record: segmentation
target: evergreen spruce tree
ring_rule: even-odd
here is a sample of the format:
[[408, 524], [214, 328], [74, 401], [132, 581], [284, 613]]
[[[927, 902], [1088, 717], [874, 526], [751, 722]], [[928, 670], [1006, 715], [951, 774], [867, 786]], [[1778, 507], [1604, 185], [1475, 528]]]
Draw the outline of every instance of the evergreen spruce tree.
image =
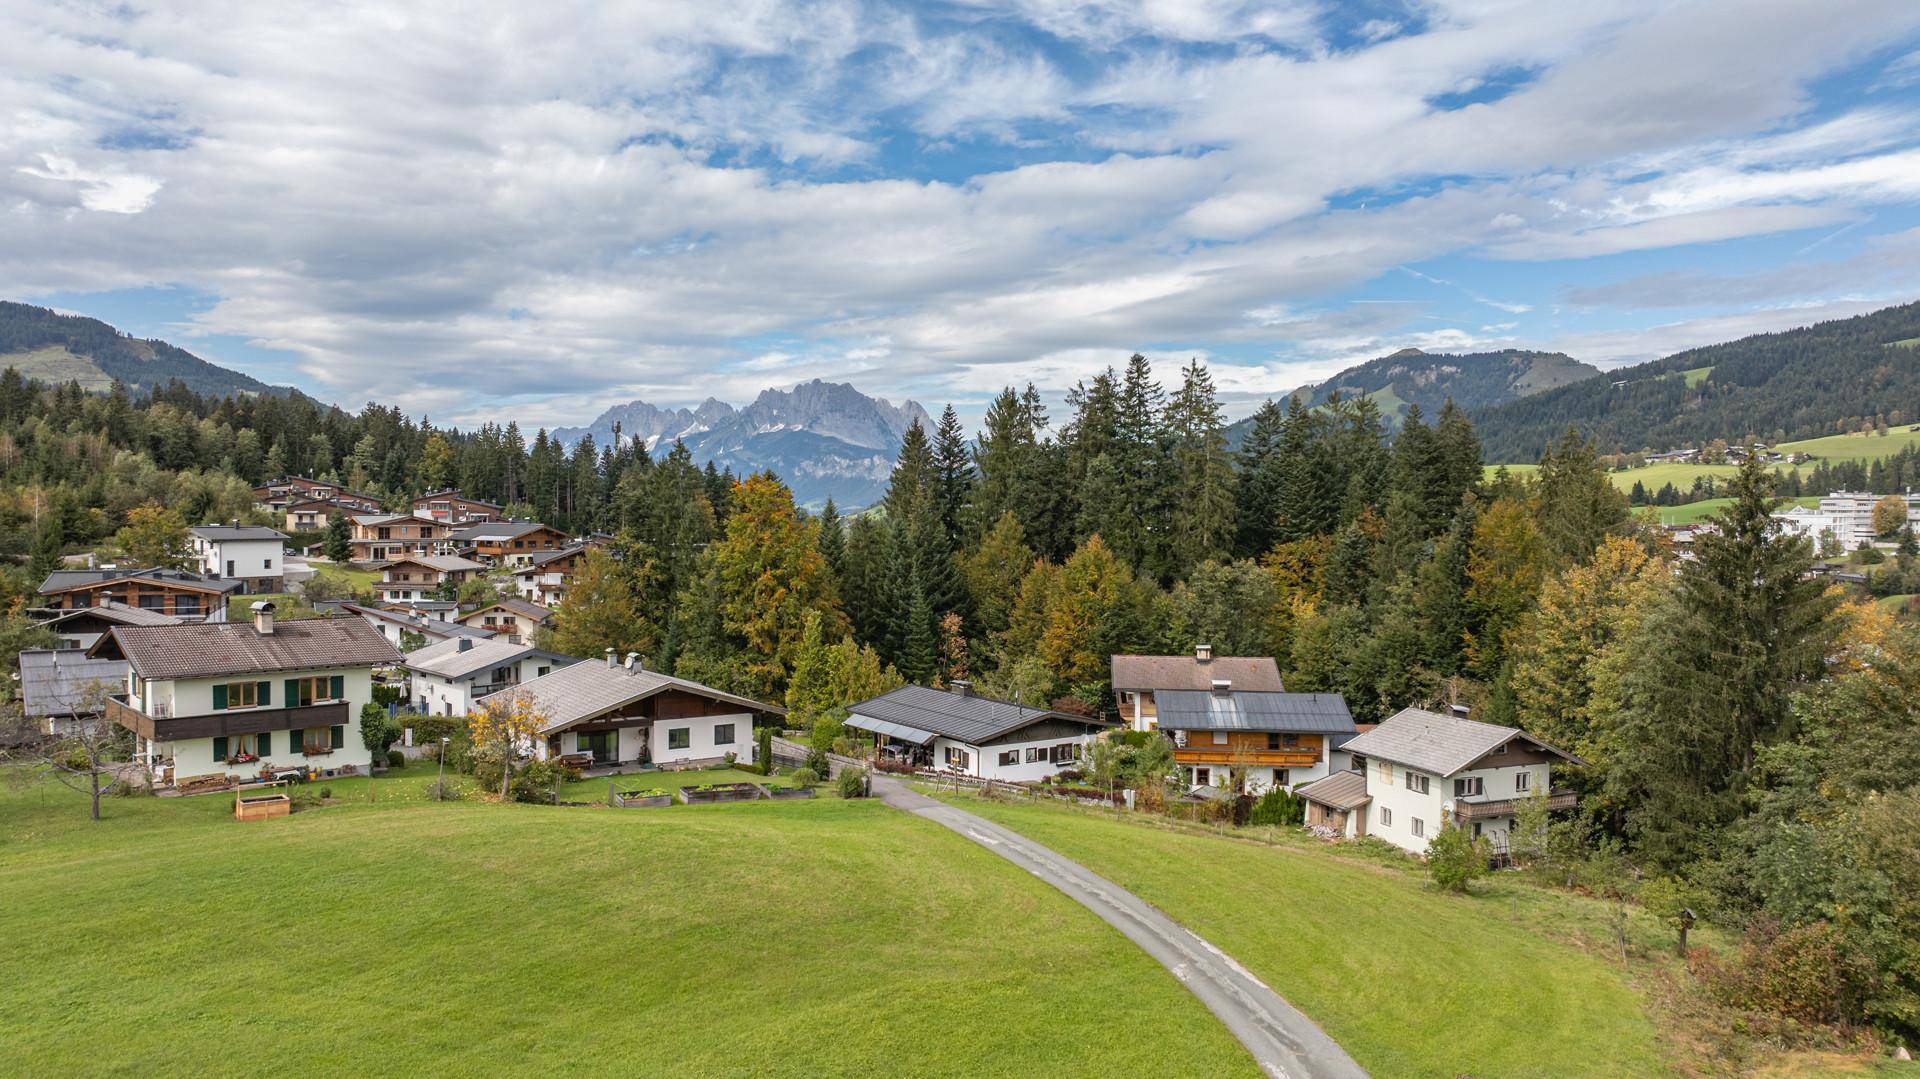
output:
[[1232, 460], [1227, 452], [1225, 430], [1210, 373], [1196, 358], [1183, 371], [1182, 387], [1167, 407], [1165, 427], [1170, 444], [1174, 492], [1170, 508], [1167, 553], [1170, 574], [1180, 577], [1203, 561], [1227, 557], [1231, 548], [1237, 522]]
[[1107, 548], [1124, 562], [1157, 578], [1165, 578], [1168, 567], [1166, 552], [1170, 469], [1165, 421], [1165, 394], [1153, 377], [1147, 357], [1137, 353], [1131, 356], [1119, 387], [1113, 463], [1119, 473], [1124, 493], [1122, 528], [1102, 536]]
[[1600, 466], [1593, 448], [1571, 427], [1543, 453], [1535, 478], [1539, 527], [1557, 568], [1586, 563], [1606, 536], [1622, 533], [1630, 522], [1627, 504]]
[[940, 505], [940, 516], [950, 543], [957, 547], [964, 539], [974, 483], [973, 465], [964, 430], [953, 406], [949, 403], [943, 411], [933, 439], [933, 459]]
[[1280, 514], [1286, 479], [1283, 439], [1286, 432], [1286, 416], [1276, 401], [1269, 399], [1253, 414], [1251, 427], [1238, 453], [1237, 521], [1236, 536], [1238, 553], [1247, 557], [1259, 557], [1279, 542]]
[[937, 476], [932, 447], [923, 428], [917, 420], [910, 424], [902, 439], [902, 444], [890, 476], [888, 489], [882, 503], [891, 522], [903, 522], [908, 519], [913, 503], [925, 493], [931, 493], [935, 487]]
[[844, 574], [845, 540], [842, 522], [833, 498], [829, 497], [819, 517], [819, 549], [838, 578]]

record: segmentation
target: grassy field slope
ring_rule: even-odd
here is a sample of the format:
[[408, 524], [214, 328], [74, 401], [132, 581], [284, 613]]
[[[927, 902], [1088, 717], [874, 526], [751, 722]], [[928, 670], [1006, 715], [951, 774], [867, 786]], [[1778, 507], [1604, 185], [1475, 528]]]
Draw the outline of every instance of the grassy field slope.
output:
[[[1084, 909], [965, 839], [874, 802], [765, 803], [653, 811], [425, 803], [410, 779], [381, 782], [381, 808], [345, 803], [271, 822], [235, 824], [227, 797], [112, 800], [98, 825], [63, 787], [0, 787], [0, 930], [10, 975], [0, 982], [0, 1074], [132, 1072], [248, 1076], [268, 1070], [327, 1073], [713, 1075], [938, 1073], [1007, 1075], [1254, 1074], [1253, 1062], [1217, 1021], [1162, 968]], [[364, 781], [331, 783], [336, 797], [364, 799]]]
[[1259, 846], [1229, 839], [1164, 831], [1054, 805], [992, 802], [961, 795], [956, 803], [1049, 845], [1138, 894], [1226, 951], [1316, 1021], [1375, 1075], [1441, 1077], [1638, 1076], [1662, 1073], [1661, 1053], [1639, 996], [1610, 962], [1547, 938], [1573, 904], [1540, 910], [1542, 892], [1494, 884], [1469, 899], [1439, 895], [1408, 873], [1329, 857], [1325, 851]]

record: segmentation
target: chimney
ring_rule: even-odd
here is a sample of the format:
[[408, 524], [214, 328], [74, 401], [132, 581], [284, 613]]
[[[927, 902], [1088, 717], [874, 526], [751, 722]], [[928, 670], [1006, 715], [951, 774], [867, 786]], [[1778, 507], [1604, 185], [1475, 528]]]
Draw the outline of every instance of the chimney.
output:
[[1456, 717], [1465, 718], [1470, 714], [1471, 709], [1469, 705], [1458, 703], [1454, 703], [1449, 706], [1450, 714]]
[[463, 636], [458, 639], [456, 650], [460, 652], [464, 652], [469, 651], [472, 647], [472, 638]]
[[1212, 647], [1210, 643], [1200, 643], [1195, 646], [1195, 657], [1196, 661], [1203, 664], [1211, 662], [1212, 658]]
[[607, 669], [614, 669], [616, 665], [615, 658], [615, 649], [608, 647], [604, 651]]
[[1211, 691], [1214, 697], [1227, 697], [1231, 695], [1232, 689], [1232, 682], [1227, 679], [1212, 679], [1211, 684]]
[[644, 671], [644, 666], [640, 661], [640, 654], [637, 652], [630, 652], [626, 654], [624, 666], [625, 670], [629, 673], [635, 673], [640, 671]]
[[973, 686], [970, 680], [955, 679], [950, 682], [950, 691], [960, 696], [969, 697], [973, 696]]
[[254, 626], [258, 634], [268, 637], [274, 633], [274, 618], [275, 606], [272, 601], [257, 601], [251, 605]]

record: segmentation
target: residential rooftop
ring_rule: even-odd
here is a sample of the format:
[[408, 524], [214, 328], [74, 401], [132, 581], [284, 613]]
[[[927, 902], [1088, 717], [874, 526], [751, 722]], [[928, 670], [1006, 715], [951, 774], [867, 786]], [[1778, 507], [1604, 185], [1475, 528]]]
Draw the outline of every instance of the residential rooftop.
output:
[[1237, 690], [1278, 692], [1284, 689], [1275, 659], [1268, 657], [1215, 657], [1207, 646], [1201, 645], [1191, 655], [1115, 655], [1111, 657], [1111, 684], [1115, 691], [1152, 691], [1157, 702], [1162, 690], [1208, 690], [1217, 681], [1227, 681]]
[[1338, 694], [1221, 690], [1156, 690], [1157, 725], [1164, 730], [1266, 731], [1353, 735], [1357, 730], [1343, 696]]
[[1101, 726], [1112, 726], [1108, 721], [979, 696], [969, 691], [945, 690], [913, 684], [850, 706], [848, 724], [923, 746], [939, 735], [977, 746], [1046, 719], [1055, 718]]
[[1459, 772], [1497, 748], [1518, 739], [1577, 764], [1584, 762], [1516, 728], [1493, 724], [1408, 707], [1373, 728], [1347, 741], [1343, 748], [1353, 755], [1386, 760], [1444, 777]]
[[272, 632], [263, 632], [255, 621], [130, 627], [117, 625], [88, 654], [102, 657], [117, 651], [129, 661], [138, 677], [152, 681], [305, 669], [397, 665], [403, 659], [383, 635], [359, 618], [315, 618], [273, 622]]
[[263, 526], [215, 525], [192, 526], [189, 531], [192, 535], [211, 541], [249, 541], [288, 540], [288, 536], [276, 529]]

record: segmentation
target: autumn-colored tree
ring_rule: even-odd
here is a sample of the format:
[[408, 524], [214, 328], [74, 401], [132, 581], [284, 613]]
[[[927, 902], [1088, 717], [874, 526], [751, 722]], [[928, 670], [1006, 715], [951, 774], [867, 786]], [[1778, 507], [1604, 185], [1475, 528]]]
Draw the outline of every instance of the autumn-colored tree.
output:
[[1889, 538], [1896, 536], [1905, 529], [1908, 519], [1908, 510], [1906, 500], [1898, 495], [1888, 495], [1876, 501], [1871, 512], [1871, 520], [1876, 537]]
[[1026, 545], [1024, 529], [1012, 512], [1005, 512], [985, 533], [977, 546], [956, 561], [970, 600], [979, 632], [989, 635], [1006, 630], [1022, 579], [1032, 567], [1034, 552]]
[[[1046, 610], [1045, 627], [1037, 647], [1040, 655], [1071, 690], [1107, 685], [1112, 654], [1134, 650], [1145, 631], [1145, 613], [1140, 588], [1128, 567], [1120, 561], [1098, 536], [1089, 537], [1062, 566]], [[1104, 698], [1104, 688], [1095, 691]]]
[[576, 657], [596, 657], [609, 648], [622, 655], [632, 651], [651, 658], [660, 644], [658, 622], [642, 601], [652, 563], [636, 557], [623, 561], [604, 551], [590, 548], [584, 552], [564, 600], [554, 611], [549, 643], [553, 650]]
[[1615, 653], [1631, 640], [1654, 603], [1671, 586], [1671, 564], [1649, 555], [1641, 544], [1617, 535], [1603, 539], [1586, 565], [1574, 565], [1542, 586], [1538, 607], [1525, 630], [1514, 635], [1510, 683], [1521, 725], [1549, 742], [1582, 756], [1594, 769], [1603, 771], [1613, 752], [1612, 665], [1620, 661]]
[[1547, 564], [1547, 549], [1525, 505], [1513, 499], [1497, 499], [1479, 516], [1469, 548], [1466, 600], [1471, 628], [1466, 634], [1466, 654], [1471, 668], [1483, 678], [1495, 677], [1505, 659], [1505, 636], [1526, 614], [1540, 588]]
[[475, 750], [497, 758], [502, 770], [500, 797], [506, 800], [515, 763], [523, 753], [531, 751], [548, 719], [528, 692], [516, 690], [492, 694], [483, 699], [469, 717], [469, 731]]
[[825, 619], [820, 611], [809, 611], [806, 618], [784, 697], [791, 721], [810, 730], [820, 719], [835, 722], [844, 718], [846, 706], [883, 694], [904, 684], [894, 669], [883, 665], [874, 649], [857, 644], [849, 634], [832, 643], [826, 636]]
[[126, 525], [116, 533], [116, 541], [132, 561], [142, 566], [182, 569], [190, 559], [187, 524], [178, 511], [150, 502], [128, 511]]
[[1020, 580], [1007, 616], [1007, 627], [997, 636], [1002, 665], [1037, 653], [1041, 639], [1046, 631], [1047, 613], [1060, 578], [1060, 567], [1043, 559], [1035, 559]]
[[788, 488], [771, 475], [762, 473], [733, 485], [733, 507], [724, 538], [713, 546], [714, 569], [719, 589], [719, 612], [729, 631], [738, 634], [746, 644], [745, 671], [765, 696], [778, 697], [784, 690], [809, 612], [819, 612], [826, 639], [844, 637], [850, 626], [841, 610], [832, 573], [817, 544], [814, 523], [800, 519]]
[[422, 448], [419, 463], [420, 482], [429, 490], [442, 490], [451, 485], [457, 464], [455, 452], [448, 440], [441, 434], [436, 432], [427, 438]]

